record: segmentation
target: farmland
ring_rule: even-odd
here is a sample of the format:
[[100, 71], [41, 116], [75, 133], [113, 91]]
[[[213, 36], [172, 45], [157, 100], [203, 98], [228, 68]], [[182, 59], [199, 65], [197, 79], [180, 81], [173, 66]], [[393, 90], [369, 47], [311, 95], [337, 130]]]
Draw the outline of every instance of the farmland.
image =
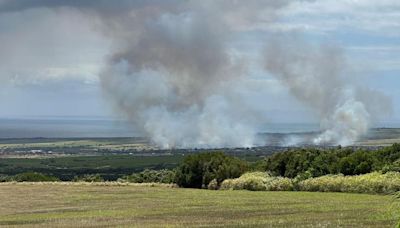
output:
[[20, 173], [33, 171], [56, 176], [63, 180], [70, 180], [76, 176], [95, 173], [100, 174], [107, 180], [115, 180], [123, 175], [129, 174], [147, 169], [158, 169], [173, 168], [179, 164], [183, 157], [182, 155], [177, 154], [175, 155], [145, 156], [115, 155], [93, 156], [71, 156], [48, 158], [8, 158], [0, 159], [0, 173], [8, 175], [13, 175]]
[[145, 185], [131, 185], [121, 186], [111, 183], [90, 184], [58, 182], [60, 183], [4, 183], [0, 185], [0, 226], [10, 226], [14, 225], [34, 227], [68, 227], [89, 226], [93, 227], [108, 226], [165, 227], [206, 226], [264, 227], [268, 226], [281, 227], [297, 227], [306, 226], [335, 227], [339, 226], [344, 227], [354, 226], [361, 227], [393, 227], [397, 220], [400, 213], [400, 207], [391, 196], [356, 194], [334, 193], [284, 192], [219, 191], [192, 189], [173, 188], [160, 186], [152, 187]]

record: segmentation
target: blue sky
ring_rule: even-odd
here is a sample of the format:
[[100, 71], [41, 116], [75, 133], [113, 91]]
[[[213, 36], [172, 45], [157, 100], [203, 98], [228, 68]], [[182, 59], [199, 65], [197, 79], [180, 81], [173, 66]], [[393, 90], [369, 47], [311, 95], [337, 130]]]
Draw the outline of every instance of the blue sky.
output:
[[[103, 96], [99, 83], [98, 75], [103, 68], [112, 42], [98, 30], [86, 16], [74, 11], [66, 13], [42, 7], [0, 14], [0, 117], [41, 116], [103, 116], [109, 118], [117, 118]], [[400, 121], [400, 2], [396, 0], [319, 0], [315, 1], [294, 1], [279, 12], [277, 21], [265, 24], [261, 21], [238, 32], [240, 38], [235, 41], [236, 52], [244, 55], [257, 56], [257, 50], [264, 48], [263, 38], [273, 33], [298, 34], [311, 43], [331, 43], [343, 49], [349, 67], [348, 74], [356, 84], [380, 91], [392, 99], [394, 113], [390, 116], [384, 117], [379, 121]], [[278, 81], [263, 71], [256, 62], [251, 64], [249, 84], [254, 83], [254, 91], [249, 95], [248, 102], [259, 104], [264, 113], [272, 120], [286, 122], [314, 121], [314, 117], [310, 110], [295, 99]]]

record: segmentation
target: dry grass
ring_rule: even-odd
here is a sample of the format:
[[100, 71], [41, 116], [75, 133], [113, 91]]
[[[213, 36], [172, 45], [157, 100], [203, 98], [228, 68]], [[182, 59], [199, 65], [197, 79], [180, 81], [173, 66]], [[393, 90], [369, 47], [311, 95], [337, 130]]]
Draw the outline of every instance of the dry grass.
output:
[[0, 226], [47, 227], [111, 227], [176, 227], [199, 226], [207, 227], [224, 226], [247, 227], [299, 227], [304, 226], [335, 227], [339, 226], [374, 227], [393, 227], [399, 214], [399, 206], [394, 204], [392, 196], [365, 195], [361, 194], [290, 192], [216, 191], [189, 189], [171, 188], [167, 185], [160, 186], [116, 183], [60, 183], [8, 183], [0, 185]]

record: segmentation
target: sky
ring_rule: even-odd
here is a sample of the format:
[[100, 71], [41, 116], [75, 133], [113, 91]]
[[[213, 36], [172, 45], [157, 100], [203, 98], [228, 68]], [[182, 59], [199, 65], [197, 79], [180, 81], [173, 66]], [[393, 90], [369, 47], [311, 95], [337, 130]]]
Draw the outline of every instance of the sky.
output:
[[[60, 8], [54, 9], [48, 1], [41, 1], [48, 4], [31, 4], [39, 1], [20, 1], [18, 7], [10, 7], [10, 1], [0, 0], [0, 118], [63, 116], [69, 117], [86, 116], [113, 118], [121, 118], [104, 95], [99, 77], [112, 53], [113, 40], [99, 28], [97, 18], [89, 17], [87, 12]], [[259, 51], [265, 48], [265, 40], [273, 34], [297, 36], [312, 44], [329, 44], [339, 47], [346, 59], [347, 77], [356, 84], [381, 92], [390, 98], [393, 104], [393, 112], [379, 118], [380, 122], [400, 121], [400, 0], [317, 0], [315, 1], [291, 1], [276, 12], [276, 19], [272, 22], [266, 19], [250, 25], [238, 23], [231, 46], [233, 54], [247, 56], [250, 63], [246, 82], [252, 91], [245, 95], [247, 102], [258, 106], [269, 120], [277, 122], [316, 122], [316, 115], [305, 105], [295, 98], [279, 80], [264, 71], [258, 62]]]

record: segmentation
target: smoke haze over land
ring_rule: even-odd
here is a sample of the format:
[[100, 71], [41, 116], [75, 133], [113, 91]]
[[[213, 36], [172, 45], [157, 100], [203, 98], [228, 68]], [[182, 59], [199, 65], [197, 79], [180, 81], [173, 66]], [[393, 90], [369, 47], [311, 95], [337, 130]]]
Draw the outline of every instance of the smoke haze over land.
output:
[[[372, 115], [383, 114], [390, 111], [389, 99], [383, 95], [364, 90], [362, 94], [357, 88], [352, 85], [350, 78], [346, 73], [346, 66], [344, 58], [339, 48], [330, 46], [313, 47], [301, 40], [293, 38], [290, 39], [281, 37], [279, 39], [269, 40], [265, 57], [266, 61], [265, 68], [273, 73], [283, 84], [287, 86], [292, 94], [301, 101], [315, 110], [320, 119], [322, 133], [312, 141], [315, 144], [334, 144], [349, 145], [353, 143], [361, 136], [367, 133], [370, 126]], [[380, 101], [372, 104], [367, 100], [372, 98]], [[383, 113], [378, 113], [379, 109]]]
[[126, 0], [115, 2], [102, 0], [98, 1], [81, 0], [59, 1], [28, 0], [24, 1], [12, 1], [2, 0], [0, 4], [0, 13], [12, 12], [37, 8], [47, 8], [57, 10], [64, 14], [79, 14], [90, 23], [92, 27], [110, 40], [110, 53], [99, 75], [100, 83], [104, 96], [112, 105], [117, 113], [127, 119], [161, 148], [184, 147], [247, 147], [261, 144], [257, 139], [258, 126], [267, 121], [268, 113], [264, 114], [259, 107], [262, 103], [255, 105], [246, 100], [245, 92], [255, 92], [247, 83], [250, 77], [249, 69], [256, 62], [263, 62], [264, 74], [270, 74], [275, 78], [298, 100], [312, 110], [319, 119], [322, 133], [311, 142], [317, 144], [336, 144], [349, 145], [366, 133], [373, 119], [390, 112], [390, 100], [379, 92], [357, 87], [348, 79], [346, 62], [340, 47], [326, 45], [316, 47], [299, 38], [289, 39], [271, 32], [268, 37], [258, 39], [266, 49], [256, 60], [249, 58], [235, 50], [233, 43], [238, 40], [238, 34], [250, 34], [252, 29], [260, 26], [271, 27], [290, 6], [301, 1], [264, 1], [260, 0], [240, 1], [229, 0], [211, 1], [188, 1], [168, 0], [130, 1]]

